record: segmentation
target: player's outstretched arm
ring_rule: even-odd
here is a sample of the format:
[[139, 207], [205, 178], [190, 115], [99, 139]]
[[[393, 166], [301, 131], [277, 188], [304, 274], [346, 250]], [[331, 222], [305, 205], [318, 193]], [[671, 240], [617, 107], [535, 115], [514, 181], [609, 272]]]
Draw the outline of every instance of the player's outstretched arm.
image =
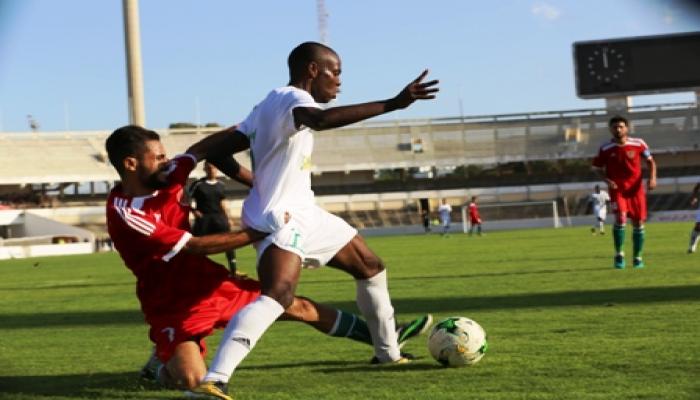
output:
[[241, 231], [237, 231], [206, 235], [199, 237], [191, 237], [183, 248], [183, 251], [194, 254], [201, 254], [205, 255], [219, 253], [240, 248], [262, 239], [269, 234], [248, 228]]
[[439, 80], [423, 81], [429, 72], [426, 68], [416, 79], [411, 82], [398, 94], [393, 98], [385, 100], [352, 105], [329, 108], [324, 110], [315, 108], [298, 107], [293, 110], [296, 127], [303, 125], [317, 131], [326, 130], [341, 127], [392, 111], [408, 107], [417, 100], [425, 100], [434, 99], [439, 89], [437, 85]]

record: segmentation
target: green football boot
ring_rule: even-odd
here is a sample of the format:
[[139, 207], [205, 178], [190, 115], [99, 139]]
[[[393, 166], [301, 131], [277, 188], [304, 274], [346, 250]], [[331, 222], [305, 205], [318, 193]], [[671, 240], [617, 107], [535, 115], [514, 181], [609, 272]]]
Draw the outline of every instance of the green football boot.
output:
[[625, 263], [624, 254], [619, 254], [614, 257], [614, 268], [617, 269], [624, 269], [625, 267]]
[[633, 268], [639, 269], [644, 268], [645, 265], [643, 260], [642, 257], [635, 257], [633, 260]]

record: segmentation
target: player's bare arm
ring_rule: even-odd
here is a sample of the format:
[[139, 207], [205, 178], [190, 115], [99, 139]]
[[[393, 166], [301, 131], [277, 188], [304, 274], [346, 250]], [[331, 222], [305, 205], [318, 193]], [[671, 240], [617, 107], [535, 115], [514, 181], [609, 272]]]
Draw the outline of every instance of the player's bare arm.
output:
[[335, 107], [323, 110], [317, 108], [297, 107], [293, 111], [296, 127], [306, 126], [317, 131], [327, 130], [344, 126], [386, 113], [407, 107], [417, 100], [427, 100], [435, 98], [435, 93], [439, 91], [438, 80], [423, 82], [428, 73], [426, 68], [416, 79], [411, 82], [395, 97], [385, 100], [345, 106]]
[[199, 237], [191, 237], [183, 248], [183, 251], [194, 254], [201, 254], [206, 255], [219, 253], [240, 248], [260, 240], [267, 236], [268, 233], [261, 232], [248, 228], [238, 231], [206, 235]]
[[617, 184], [612, 180], [608, 178], [605, 170], [606, 169], [594, 166], [591, 168], [593, 172], [597, 173], [601, 179], [605, 182], [610, 190], [614, 190], [617, 189]]
[[657, 185], [656, 181], [657, 173], [656, 168], [656, 164], [653, 158], [648, 158], [646, 161], [650, 172], [650, 176], [648, 182], [647, 181], [647, 186], [649, 190], [653, 190], [656, 186]]
[[237, 130], [237, 126], [232, 126], [210, 135], [189, 147], [186, 152], [192, 155], [199, 161], [206, 159], [219, 169], [223, 173], [229, 177], [249, 187], [252, 187], [253, 179], [253, 175], [251, 171], [239, 164], [236, 160], [232, 158], [232, 154], [248, 149], [250, 145], [248, 138]]
[[240, 164], [230, 155], [227, 156], [213, 159], [209, 157], [208, 161], [218, 168], [224, 174], [249, 188], [253, 186], [253, 173], [248, 169]]

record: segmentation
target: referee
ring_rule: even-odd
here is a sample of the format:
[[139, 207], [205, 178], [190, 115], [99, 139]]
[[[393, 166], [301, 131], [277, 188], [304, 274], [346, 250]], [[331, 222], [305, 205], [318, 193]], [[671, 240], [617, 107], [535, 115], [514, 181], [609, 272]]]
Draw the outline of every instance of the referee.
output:
[[[206, 176], [192, 183], [189, 191], [190, 199], [194, 201], [193, 213], [195, 218], [193, 229], [194, 236], [201, 236], [209, 234], [229, 232], [230, 228], [229, 220], [224, 203], [225, 198], [224, 189], [224, 184], [217, 179], [218, 169], [208, 162], [205, 162], [204, 169]], [[236, 257], [234, 249], [225, 252], [229, 268], [232, 274], [236, 275]]]

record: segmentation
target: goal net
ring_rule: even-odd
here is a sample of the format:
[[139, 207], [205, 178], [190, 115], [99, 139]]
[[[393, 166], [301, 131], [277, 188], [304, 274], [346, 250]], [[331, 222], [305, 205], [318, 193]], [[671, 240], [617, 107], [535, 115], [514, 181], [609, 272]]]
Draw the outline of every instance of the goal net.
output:
[[[524, 228], [549, 227], [559, 228], [563, 226], [559, 213], [559, 208], [556, 200], [540, 201], [517, 202], [486, 204], [479, 204], [478, 208], [482, 221], [483, 226], [485, 230], [515, 229]], [[463, 233], [467, 233], [471, 227], [468, 208], [468, 203], [461, 207]]]

